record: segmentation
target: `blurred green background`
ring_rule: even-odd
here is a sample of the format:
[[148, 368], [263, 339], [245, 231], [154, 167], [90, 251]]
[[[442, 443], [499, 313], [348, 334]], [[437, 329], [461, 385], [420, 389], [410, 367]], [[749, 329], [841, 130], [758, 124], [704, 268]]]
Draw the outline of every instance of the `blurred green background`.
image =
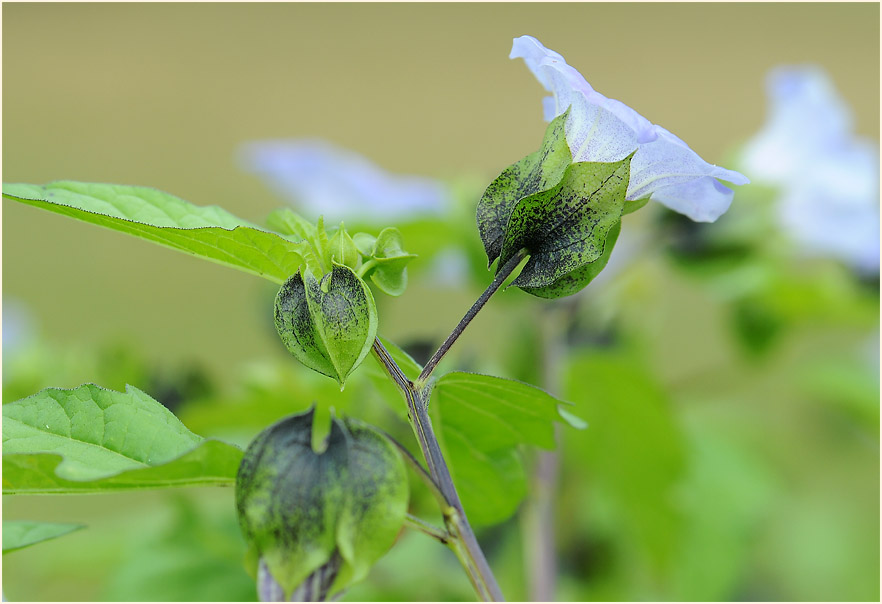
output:
[[[813, 63], [824, 67], [854, 111], [857, 134], [879, 138], [879, 6], [875, 4], [499, 4], [3, 4], [3, 180], [38, 183], [66, 179], [154, 186], [200, 205], [216, 204], [257, 223], [283, 202], [234, 162], [237, 145], [256, 138], [319, 137], [360, 152], [390, 171], [457, 180], [464, 197], [460, 239], [449, 242], [481, 255], [470, 212], [484, 185], [542, 140], [541, 88], [521, 62], [507, 59], [513, 37], [528, 33], [562, 54], [598, 89], [679, 135], [708, 162], [723, 164], [763, 124], [766, 111], [764, 74], [776, 64]], [[511, 351], [535, 349], [545, 322], [568, 324], [570, 346], [549, 388], [575, 403], [589, 431], [565, 434], [559, 502], [560, 599], [713, 599], [878, 600], [879, 586], [878, 283], [856, 283], [843, 268], [826, 263], [774, 265], [797, 285], [734, 305], [731, 300], [745, 272], [683, 269], [659, 237], [616, 279], [589, 287], [579, 308], [545, 307], [517, 290], [500, 294], [466, 333], [450, 363], [542, 383], [537, 358]], [[259, 402], [261, 389], [282, 388], [290, 363], [268, 319], [275, 290], [250, 276], [49, 213], [3, 201], [3, 299], [26, 307], [42, 347], [17, 376], [4, 366], [4, 402], [48, 386], [68, 387], [92, 381], [118, 389], [125, 383], [212, 400]], [[196, 488], [169, 494], [4, 499], [4, 518], [88, 522], [90, 529], [4, 557], [3, 590], [9, 600], [246, 599], [253, 596], [242, 566], [230, 492]], [[490, 280], [473, 279], [460, 287], [432, 284], [430, 231], [412, 228], [405, 243], [424, 257], [411, 264], [411, 287], [401, 299], [380, 299], [381, 335], [404, 344], [436, 344]], [[408, 533], [350, 599], [462, 599], [471, 593], [452, 557], [421, 536]], [[529, 598], [523, 575], [524, 530], [513, 520], [481, 533], [504, 590], [512, 600]], [[241, 442], [287, 410], [283, 399], [235, 421], [209, 405], [181, 407], [179, 415], [192, 430]], [[663, 210], [653, 205], [625, 220], [625, 228], [654, 238]], [[382, 426], [384, 413], [361, 409]]]

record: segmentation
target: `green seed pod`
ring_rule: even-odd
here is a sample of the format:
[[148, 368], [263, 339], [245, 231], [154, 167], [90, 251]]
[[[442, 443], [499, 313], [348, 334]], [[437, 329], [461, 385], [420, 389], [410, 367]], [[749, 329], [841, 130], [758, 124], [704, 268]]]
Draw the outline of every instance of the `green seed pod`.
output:
[[349, 374], [362, 362], [369, 352], [376, 336], [378, 321], [376, 307], [370, 290], [351, 268], [335, 263], [331, 272], [318, 279], [306, 268], [295, 274], [284, 283], [275, 300], [275, 326], [285, 346], [301, 363], [314, 370], [337, 380], [342, 387]]
[[391, 547], [404, 522], [408, 499], [408, 484], [404, 463], [395, 445], [376, 429], [357, 420], [333, 418], [326, 448], [321, 454], [312, 449], [311, 440], [314, 409], [282, 420], [263, 431], [246, 450], [236, 481], [236, 499], [240, 525], [249, 547], [249, 557], [257, 567], [258, 591], [262, 600], [287, 600], [322, 601], [337, 596], [352, 583], [364, 578], [373, 564]]
[[526, 249], [531, 257], [511, 284], [539, 297], [554, 298], [571, 295], [581, 290], [604, 268], [617, 238], [625, 207], [632, 155], [613, 163], [573, 162], [566, 138], [564, 113], [553, 120], [548, 128], [541, 148], [503, 171], [486, 189], [477, 207], [477, 223], [490, 265], [498, 259], [497, 272], [522, 249]]

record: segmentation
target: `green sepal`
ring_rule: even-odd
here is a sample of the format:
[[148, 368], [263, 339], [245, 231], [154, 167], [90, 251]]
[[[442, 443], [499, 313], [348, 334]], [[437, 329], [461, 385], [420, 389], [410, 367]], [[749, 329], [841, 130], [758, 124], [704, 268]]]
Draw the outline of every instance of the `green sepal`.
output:
[[369, 288], [349, 267], [335, 263], [331, 271], [317, 279], [310, 270], [302, 270], [289, 278], [282, 286], [275, 300], [275, 322], [277, 330], [285, 346], [301, 363], [314, 370], [337, 380], [342, 387], [347, 377], [367, 356], [375, 339], [378, 323], [376, 306]]
[[339, 228], [330, 239], [329, 245], [331, 261], [340, 264], [356, 269], [360, 259], [359, 251], [353, 239], [346, 231], [342, 221]]
[[[271, 576], [270, 586], [277, 584], [287, 601], [294, 593], [303, 601], [327, 600], [337, 596], [352, 583], [364, 578], [373, 564], [391, 547], [404, 522], [409, 497], [406, 470], [396, 446], [373, 427], [351, 418], [333, 419], [325, 450], [317, 453], [311, 445], [314, 408], [306, 412], [286, 418], [263, 431], [247, 449], [237, 476], [236, 501], [240, 524], [248, 546], [252, 573], [260, 575], [254, 565], [257, 560]], [[259, 577], [259, 589], [264, 591], [267, 577]]]
[[565, 276], [600, 258], [606, 246], [607, 236], [615, 225], [620, 224], [629, 178], [632, 155], [620, 161], [610, 163], [580, 162], [569, 165], [559, 185], [520, 200], [515, 207], [507, 224], [499, 265], [503, 265], [522, 248], [527, 248], [531, 258], [512, 284], [519, 287], [546, 288]]
[[[374, 241], [369, 254], [370, 259], [365, 263], [366, 268], [363, 274], [364, 278], [370, 278], [379, 289], [388, 295], [399, 296], [405, 291], [407, 284], [407, 276], [406, 267], [417, 255], [406, 252], [403, 248], [403, 238], [399, 230], [393, 227], [387, 227], [381, 231]], [[360, 238], [360, 251], [369, 241], [368, 236]]]
[[547, 128], [541, 148], [507, 168], [487, 187], [477, 206], [477, 221], [479, 232], [487, 254], [489, 267], [502, 253], [506, 230], [511, 215], [519, 201], [534, 194], [547, 190], [557, 185], [562, 179], [567, 168], [572, 162], [572, 156], [565, 135], [565, 126], [568, 111], [553, 120]]
[[360, 232], [353, 235], [353, 240], [360, 254], [366, 258], [370, 258], [373, 254], [374, 247], [377, 238], [367, 233]]
[[606, 266], [616, 242], [621, 229], [621, 221], [618, 221], [609, 231], [604, 246], [602, 254], [599, 258], [557, 278], [553, 283], [543, 287], [534, 288], [522, 286], [521, 290], [538, 297], [551, 299], [568, 296], [576, 293], [581, 290], [591, 282]]

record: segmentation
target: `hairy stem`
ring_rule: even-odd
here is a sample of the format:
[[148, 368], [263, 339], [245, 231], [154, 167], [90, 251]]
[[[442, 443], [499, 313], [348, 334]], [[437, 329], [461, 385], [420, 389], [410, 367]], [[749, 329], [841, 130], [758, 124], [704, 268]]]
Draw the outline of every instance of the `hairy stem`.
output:
[[471, 321], [483, 307], [490, 298], [513, 272], [528, 254], [527, 249], [522, 249], [511, 258], [506, 264], [501, 267], [493, 281], [473, 305], [427, 363], [423, 369], [417, 381], [418, 384], [424, 384], [443, 357], [459, 337]]

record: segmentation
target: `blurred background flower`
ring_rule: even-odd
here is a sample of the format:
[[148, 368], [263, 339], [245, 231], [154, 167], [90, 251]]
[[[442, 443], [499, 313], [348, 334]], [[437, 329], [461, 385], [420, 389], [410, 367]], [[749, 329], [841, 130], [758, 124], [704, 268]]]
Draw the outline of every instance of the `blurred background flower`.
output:
[[756, 182], [774, 187], [777, 219], [781, 227], [799, 246], [805, 255], [831, 255], [865, 274], [878, 273], [880, 252], [879, 210], [880, 204], [878, 143], [854, 134], [854, 119], [848, 103], [838, 94], [828, 74], [820, 66], [780, 66], [769, 73], [767, 79], [768, 112], [765, 126], [745, 145], [741, 159], [744, 169]]
[[313, 221], [323, 214], [326, 224], [333, 224], [345, 220], [376, 224], [406, 221], [414, 217], [441, 213], [449, 200], [450, 194], [445, 185], [438, 181], [423, 177], [398, 175], [386, 172], [364, 157], [352, 151], [340, 148], [326, 141], [316, 140], [279, 140], [251, 142], [242, 146], [239, 156], [240, 165], [247, 171], [257, 174], [281, 197], [293, 205], [298, 212]]

